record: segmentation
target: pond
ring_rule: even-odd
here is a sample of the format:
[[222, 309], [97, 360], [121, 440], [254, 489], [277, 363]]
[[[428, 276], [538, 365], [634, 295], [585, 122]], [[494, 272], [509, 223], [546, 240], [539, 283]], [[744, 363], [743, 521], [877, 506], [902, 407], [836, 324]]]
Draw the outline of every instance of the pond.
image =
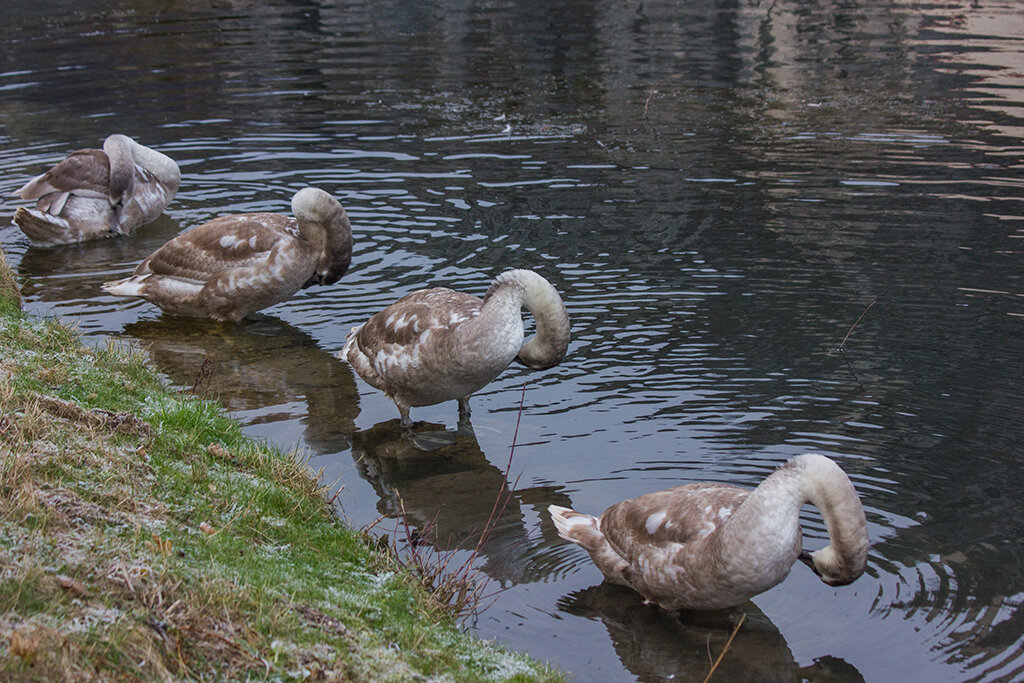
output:
[[[0, 228], [2, 246], [22, 277], [27, 310], [76, 324], [90, 343], [129, 339], [147, 346], [153, 362], [175, 385], [221, 400], [252, 435], [303, 450], [337, 492], [339, 511], [354, 525], [404, 537], [406, 524], [432, 548], [453, 552], [492, 580], [486, 606], [468, 627], [571, 672], [575, 680], [701, 680], [733, 630], [730, 614], [668, 614], [606, 584], [582, 550], [558, 539], [545, 510], [551, 503], [596, 513], [618, 500], [684, 483], [710, 480], [753, 487], [788, 457], [810, 451], [827, 454], [849, 473], [864, 501], [872, 543], [867, 574], [849, 587], [829, 588], [799, 564], [783, 583], [743, 606], [747, 617], [717, 671], [718, 680], [1009, 680], [1024, 677], [1024, 462], [1024, 60], [1024, 16], [1015, 2], [667, 2], [635, 0], [551, 3], [233, 1], [36, 3], [6, 0], [0, 12], [0, 189], [5, 217], [25, 202], [10, 197], [25, 181], [74, 149], [98, 146], [110, 132], [123, 132], [179, 161], [182, 189], [162, 217], [129, 238], [58, 248], [33, 248], [15, 227]], [[481, 295], [492, 278], [507, 267], [535, 268], [562, 292], [572, 320], [572, 344], [563, 364], [540, 373], [514, 365], [473, 399], [475, 437], [428, 455], [403, 441], [394, 405], [335, 357], [350, 329], [408, 291], [442, 285]], [[237, 326], [174, 319], [145, 302], [116, 299], [99, 290], [180, 230], [230, 212], [288, 211], [291, 194], [307, 184], [326, 189], [348, 209], [355, 236], [353, 268], [336, 286], [309, 288]], [[453, 402], [413, 410], [414, 420], [451, 428], [458, 412]], [[827, 533], [815, 509], [803, 513], [806, 548], [824, 546]], [[500, 493], [509, 498], [483, 548], [473, 550]]]

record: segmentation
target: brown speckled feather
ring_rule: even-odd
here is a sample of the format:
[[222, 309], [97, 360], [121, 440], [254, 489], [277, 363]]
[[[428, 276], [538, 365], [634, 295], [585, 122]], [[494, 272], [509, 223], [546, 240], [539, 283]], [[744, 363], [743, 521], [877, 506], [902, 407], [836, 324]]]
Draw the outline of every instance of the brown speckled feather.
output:
[[[86, 192], [89, 196], [104, 197], [109, 196], [110, 166], [108, 156], [101, 149], [82, 149], [74, 152], [21, 190], [20, 195], [23, 199], [37, 199], [54, 192]], [[43, 206], [39, 209], [46, 210]]]
[[[651, 493], [613, 505], [601, 515], [601, 531], [617, 550], [627, 558], [631, 550], [649, 543], [671, 543], [686, 544], [714, 532], [749, 495], [750, 490], [731, 485], [714, 483], [696, 483]], [[655, 526], [652, 516], [662, 514], [661, 522]]]
[[370, 384], [411, 405], [428, 405], [436, 401], [436, 392], [445, 392], [450, 385], [478, 384], [460, 372], [460, 360], [452, 340], [460, 325], [479, 316], [483, 300], [475, 296], [444, 288], [432, 288], [411, 293], [376, 314], [354, 332], [355, 345], [360, 353], [350, 353], [349, 357]]
[[431, 288], [410, 293], [373, 316], [362, 326], [356, 336], [360, 349], [368, 355], [373, 356], [387, 352], [388, 347], [395, 345], [403, 347], [418, 343], [426, 333], [432, 334], [449, 329], [465, 321], [478, 317], [483, 301], [478, 297], [445, 288]]
[[152, 272], [161, 275], [205, 282], [214, 274], [229, 268], [249, 267], [264, 262], [273, 248], [285, 240], [298, 238], [295, 219], [278, 214], [260, 213], [232, 215], [215, 219], [186, 232], [167, 243], [143, 261], [136, 273]]

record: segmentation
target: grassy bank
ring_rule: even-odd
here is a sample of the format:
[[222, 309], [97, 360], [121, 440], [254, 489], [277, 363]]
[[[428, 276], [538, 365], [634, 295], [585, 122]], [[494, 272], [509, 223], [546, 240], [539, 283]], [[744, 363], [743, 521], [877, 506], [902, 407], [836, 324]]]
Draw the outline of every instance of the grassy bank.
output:
[[75, 333], [57, 322], [33, 319], [22, 314], [7, 267], [0, 261], [0, 680], [426, 680], [561, 680], [559, 675], [523, 657], [463, 634], [437, 603], [384, 551], [340, 522], [331, 512], [318, 482], [297, 458], [246, 439], [216, 403], [174, 394], [146, 364], [145, 353], [126, 348], [93, 349], [83, 346]]

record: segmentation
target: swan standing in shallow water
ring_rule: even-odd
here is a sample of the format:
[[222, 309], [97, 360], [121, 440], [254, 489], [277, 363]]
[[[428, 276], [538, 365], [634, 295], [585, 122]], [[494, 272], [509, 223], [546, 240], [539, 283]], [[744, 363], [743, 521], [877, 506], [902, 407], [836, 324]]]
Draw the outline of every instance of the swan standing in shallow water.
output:
[[28, 182], [15, 194], [23, 199], [37, 199], [35, 210], [19, 206], [13, 221], [35, 244], [49, 246], [128, 234], [137, 228], [156, 219], [176, 194], [180, 184], [180, 170], [170, 157], [140, 144], [125, 135], [115, 134], [105, 139], [102, 150], [86, 149], [74, 152], [51, 169]]
[[256, 213], [225, 216], [193, 228], [172, 239], [144, 260], [130, 278], [104, 283], [103, 289], [113, 295], [145, 298], [167, 312], [181, 315], [236, 322], [251, 313], [288, 299], [301, 288], [316, 284], [328, 285], [337, 282], [347, 270], [351, 260], [352, 242], [350, 221], [340, 203], [321, 189], [307, 187], [296, 193], [291, 201], [294, 218], [272, 213]]
[[[560, 363], [568, 348], [570, 328], [568, 315], [559, 294], [547, 280], [531, 270], [516, 269], [504, 272], [495, 278], [483, 299], [446, 288], [425, 289], [408, 294], [351, 331], [339, 356], [347, 360], [362, 378], [394, 401], [400, 413], [403, 427], [411, 428], [410, 408], [458, 399], [461, 421], [469, 417], [469, 397], [491, 382], [516, 358], [532, 369], [546, 369]], [[521, 311], [525, 306], [536, 320], [536, 334], [524, 343], [525, 334]]]
[[[788, 460], [753, 490], [717, 483], [690, 484], [644, 495], [612, 506], [597, 518], [562, 507], [548, 507], [560, 537], [584, 547], [608, 581], [634, 588], [648, 601], [667, 609], [716, 609], [736, 606], [783, 581], [797, 558], [806, 563], [824, 582], [832, 586], [846, 585], [859, 577], [865, 569], [869, 543], [865, 516], [857, 493], [845, 472], [828, 457], [807, 453]], [[812, 502], [823, 514], [831, 544], [811, 554], [802, 551], [799, 512], [804, 502]]]

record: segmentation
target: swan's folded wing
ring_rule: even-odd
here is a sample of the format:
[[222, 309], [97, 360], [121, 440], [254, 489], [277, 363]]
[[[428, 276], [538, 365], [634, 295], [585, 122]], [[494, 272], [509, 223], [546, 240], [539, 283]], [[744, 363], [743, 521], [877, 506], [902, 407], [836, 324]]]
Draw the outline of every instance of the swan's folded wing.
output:
[[151, 272], [162, 276], [193, 280], [199, 282], [207, 281], [226, 270], [251, 267], [266, 262], [276, 246], [289, 239], [288, 227], [295, 221], [279, 214], [242, 214], [222, 217], [196, 227], [171, 240], [147, 258], [144, 264]]
[[710, 534], [742, 503], [749, 493], [747, 489], [724, 484], [702, 483], [685, 485], [648, 494], [613, 505], [601, 515], [601, 530], [609, 541], [624, 557], [633, 558], [645, 547], [663, 544], [686, 544]]
[[110, 167], [108, 157], [101, 149], [86, 149], [74, 152], [65, 159], [43, 174], [34, 178], [21, 188], [17, 193], [22, 199], [37, 199], [53, 192], [70, 192], [83, 196], [107, 198], [109, 193]]
[[478, 297], [443, 288], [432, 288], [408, 294], [370, 318], [358, 331], [356, 341], [363, 353], [372, 358], [383, 351], [403, 348], [410, 349], [432, 337], [478, 315], [482, 302]]

